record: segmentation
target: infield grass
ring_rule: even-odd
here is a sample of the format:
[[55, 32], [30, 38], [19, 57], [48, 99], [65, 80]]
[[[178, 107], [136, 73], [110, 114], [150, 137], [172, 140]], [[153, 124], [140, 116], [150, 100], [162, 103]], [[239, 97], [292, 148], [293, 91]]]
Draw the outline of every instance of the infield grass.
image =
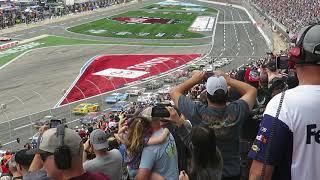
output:
[[[175, 39], [196, 38], [200, 38], [205, 36], [199, 33], [190, 32], [188, 29], [198, 15], [206, 15], [209, 13], [179, 12], [159, 12], [133, 11], [129, 11], [129, 12], [107, 18], [102, 19], [70, 28], [68, 30], [72, 32], [97, 36], [124, 38], [149, 39]], [[176, 24], [129, 24], [114, 20], [111, 19], [115, 17], [144, 17], [155, 18], [178, 19], [182, 21]], [[129, 32], [133, 34], [117, 35], [118, 32]], [[150, 33], [149, 35], [143, 36], [139, 36], [139, 33]], [[155, 36], [159, 33], [165, 33], [165, 35], [161, 37]], [[104, 32], [96, 33], [92, 33], [92, 29], [94, 31], [99, 31], [104, 30]], [[183, 37], [175, 37], [176, 34], [183, 34]]]

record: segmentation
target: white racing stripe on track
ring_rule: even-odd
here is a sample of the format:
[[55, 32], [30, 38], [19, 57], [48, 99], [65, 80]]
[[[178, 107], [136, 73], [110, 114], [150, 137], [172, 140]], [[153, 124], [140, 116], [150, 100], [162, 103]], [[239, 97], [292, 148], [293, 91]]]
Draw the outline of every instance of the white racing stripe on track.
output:
[[[252, 22], [248, 21], [227, 21], [223, 22], [218, 22], [218, 24], [252, 24]], [[232, 14], [232, 11], [231, 12]]]
[[[235, 23], [234, 22], [233, 26], [235, 33], [236, 41], [237, 45], [237, 49], [236, 56], [238, 56], [240, 51], [240, 45], [238, 35], [238, 33], [236, 29]], [[234, 19], [233, 12], [233, 8], [231, 11], [231, 17], [233, 21]]]
[[[254, 48], [253, 49], [252, 47], [254, 47], [253, 43], [251, 42], [253, 42], [248, 31], [247, 27], [243, 24], [242, 25], [245, 31], [249, 41], [250, 45], [251, 46], [252, 50], [252, 55], [251, 53], [252, 57], [255, 53]], [[241, 21], [243, 20], [241, 16], [239, 11], [237, 11], [238, 14]]]

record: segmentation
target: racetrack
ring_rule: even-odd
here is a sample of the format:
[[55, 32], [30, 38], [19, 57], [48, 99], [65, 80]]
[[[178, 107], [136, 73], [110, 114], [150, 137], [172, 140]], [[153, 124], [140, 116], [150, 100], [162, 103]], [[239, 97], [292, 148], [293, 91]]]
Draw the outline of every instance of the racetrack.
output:
[[[211, 52], [210, 45], [206, 45], [190, 47], [158, 47], [142, 46], [108, 45], [97, 45], [53, 47], [35, 50], [28, 53], [4, 68], [0, 70], [0, 103], [7, 103], [8, 107], [5, 113], [0, 111], [0, 119], [2, 122], [17, 117], [48, 109], [54, 106], [62, 96], [63, 89], [67, 89], [78, 74], [80, 69], [87, 60], [99, 54], [175, 54], [196, 53], [205, 54], [210, 51], [210, 55], [217, 58], [226, 57], [231, 57], [234, 61], [225, 68], [230, 69], [236, 68], [242, 64], [247, 62], [249, 57], [259, 58], [263, 56], [267, 50], [265, 41], [257, 29], [251, 22], [245, 11], [229, 6], [215, 5], [202, 2], [200, 3], [219, 10], [218, 19], [216, 26], [214, 37], [214, 45]], [[5, 36], [14, 36], [25, 39], [37, 36], [43, 34], [49, 34], [86, 39], [101, 39], [101, 37], [97, 37], [66, 32], [64, 28], [104, 17], [106, 14], [110, 15], [120, 13], [138, 8], [150, 3], [150, 0], [148, 3], [115, 9], [110, 12], [106, 11], [102, 14], [93, 14], [70, 21], [48, 24], [41, 27], [33, 28], [24, 31], [8, 34]], [[15, 142], [9, 143], [18, 137], [22, 139], [24, 138], [23, 142], [35, 132], [30, 125], [30, 122], [49, 114], [51, 113], [47, 111], [37, 115], [27, 116], [26, 118], [17, 120], [11, 123], [4, 123], [0, 124], [0, 142], [15, 146]], [[66, 106], [51, 112], [59, 117], [67, 116], [67, 120], [76, 122], [76, 118], [68, 112], [72, 107]], [[180, 42], [203, 42], [210, 43], [211, 37], [194, 40], [174, 40]], [[116, 39], [120, 41], [138, 41], [133, 39]], [[151, 41], [159, 42], [157, 40], [146, 40]], [[172, 42], [173, 40], [168, 40], [168, 42]]]

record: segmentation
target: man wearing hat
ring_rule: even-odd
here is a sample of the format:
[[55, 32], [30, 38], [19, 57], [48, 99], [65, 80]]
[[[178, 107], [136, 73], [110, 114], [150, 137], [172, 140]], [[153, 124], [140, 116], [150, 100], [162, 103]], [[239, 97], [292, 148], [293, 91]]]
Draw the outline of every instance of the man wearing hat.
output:
[[78, 133], [71, 129], [63, 127], [65, 125], [61, 125], [56, 128], [52, 128], [45, 131], [41, 137], [39, 149], [37, 153], [39, 154], [43, 162], [43, 166], [47, 173], [48, 177], [58, 180], [62, 179], [79, 180], [87, 179], [94, 180], [110, 180], [107, 176], [101, 173], [85, 171], [82, 163], [83, 147], [82, 140], [78, 134]]
[[14, 159], [17, 164], [17, 168], [18, 172], [24, 176], [28, 174], [29, 168], [33, 160], [34, 156], [34, 155], [28, 153], [29, 150], [27, 149], [22, 149], [15, 154]]
[[[95, 129], [97, 130], [92, 131], [90, 135], [90, 139], [85, 143], [84, 148], [83, 156], [84, 162], [83, 166], [86, 171], [96, 172], [100, 172], [108, 176], [112, 180], [119, 180], [121, 176], [122, 161], [122, 157], [120, 152], [116, 149], [114, 149], [110, 151], [107, 150], [108, 146], [107, 135], [104, 131], [100, 129]], [[86, 152], [88, 151], [91, 146], [96, 156], [96, 158], [89, 160], [86, 161], [86, 156], [87, 156]]]
[[[154, 176], [161, 176], [167, 180], [176, 180], [179, 178], [178, 171], [179, 173], [178, 165], [178, 161], [177, 150], [176, 146], [175, 141], [171, 133], [170, 133], [166, 141], [160, 144], [147, 146], [143, 149], [140, 162], [139, 169], [135, 178], [137, 180], [147, 180], [152, 179], [157, 177]], [[161, 127], [160, 120], [163, 120], [163, 117], [155, 117], [153, 111], [154, 113], [154, 107], [146, 107], [140, 114], [141, 117], [146, 119], [146, 120], [150, 121], [152, 130], [152, 137], [156, 137], [160, 136], [164, 129]]]
[[319, 179], [320, 175], [319, 167], [320, 165], [320, 113], [319, 109], [320, 105], [320, 24], [305, 27], [301, 30], [298, 36], [296, 46], [289, 51], [289, 62], [294, 63], [299, 81], [299, 86], [279, 94], [272, 98], [266, 107], [260, 127], [254, 143], [249, 154], [253, 161], [250, 171], [250, 179], [278, 179], [284, 180]]
[[[188, 91], [194, 86], [202, 82], [206, 78], [206, 73], [201, 71], [195, 71], [190, 79], [175, 87], [173, 89], [171, 93], [171, 97], [182, 114], [194, 125], [203, 123], [208, 124], [215, 129], [217, 140], [217, 145], [223, 155], [224, 164], [222, 177], [228, 179], [240, 179], [240, 151], [239, 147], [240, 139], [240, 130], [243, 123], [248, 118], [250, 111], [256, 102], [257, 90], [249, 84], [231, 78], [221, 71], [215, 72], [215, 76], [209, 77], [206, 83], [206, 97], [208, 104], [206, 104], [195, 102], [183, 94]], [[228, 85], [233, 89], [237, 91], [241, 94], [241, 98], [239, 100], [231, 102], [227, 104], [228, 90]]]

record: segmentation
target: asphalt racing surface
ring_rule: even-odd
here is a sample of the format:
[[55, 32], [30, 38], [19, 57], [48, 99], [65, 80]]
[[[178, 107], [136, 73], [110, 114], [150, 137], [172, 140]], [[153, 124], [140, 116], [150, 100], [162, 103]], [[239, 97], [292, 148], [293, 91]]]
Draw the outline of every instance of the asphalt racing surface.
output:
[[[75, 105], [67, 105], [51, 111], [44, 111], [54, 106], [62, 96], [64, 90], [68, 89], [71, 84], [78, 74], [79, 70], [88, 59], [100, 54], [181, 54], [198, 53], [205, 54], [209, 52], [209, 56], [217, 58], [227, 57], [233, 59], [233, 62], [224, 69], [234, 69], [247, 62], [251, 58], [256, 59], [263, 56], [267, 50], [265, 41], [257, 29], [251, 22], [246, 12], [232, 6], [215, 5], [203, 2], [198, 2], [219, 10], [218, 19], [214, 35], [214, 42], [212, 50], [210, 45], [206, 45], [189, 47], [161, 47], [116, 45], [78, 46], [53, 47], [35, 50], [23, 56], [4, 68], [0, 70], [0, 103], [7, 103], [7, 110], [4, 112], [0, 112], [0, 142], [8, 146], [13, 147], [18, 145], [13, 141], [19, 137], [23, 144], [36, 131], [32, 127], [32, 122], [49, 114], [53, 114], [58, 117], [66, 117], [69, 123], [77, 123], [78, 118], [71, 114], [70, 109]], [[65, 31], [65, 28], [116, 14], [142, 7], [157, 1], [148, 1], [147, 3], [124, 6], [101, 13], [92, 13], [90, 15], [59, 22], [4, 35], [21, 39], [26, 39], [38, 36], [43, 34], [58, 35], [86, 39], [102, 39], [99, 37], [81, 35]], [[204, 42], [209, 43], [213, 40], [209, 37], [196, 40], [179, 40], [179, 42]], [[86, 101], [90, 102], [102, 101], [103, 97], [97, 97]], [[4, 122], [17, 117], [28, 115], [24, 118], [15, 120], [9, 123]], [[117, 41], [144, 41], [146, 40], [137, 40], [117, 39]], [[101, 109], [107, 109], [111, 106], [106, 105]], [[35, 116], [33, 113], [43, 111]], [[160, 42], [157, 40], [147, 40]]]

